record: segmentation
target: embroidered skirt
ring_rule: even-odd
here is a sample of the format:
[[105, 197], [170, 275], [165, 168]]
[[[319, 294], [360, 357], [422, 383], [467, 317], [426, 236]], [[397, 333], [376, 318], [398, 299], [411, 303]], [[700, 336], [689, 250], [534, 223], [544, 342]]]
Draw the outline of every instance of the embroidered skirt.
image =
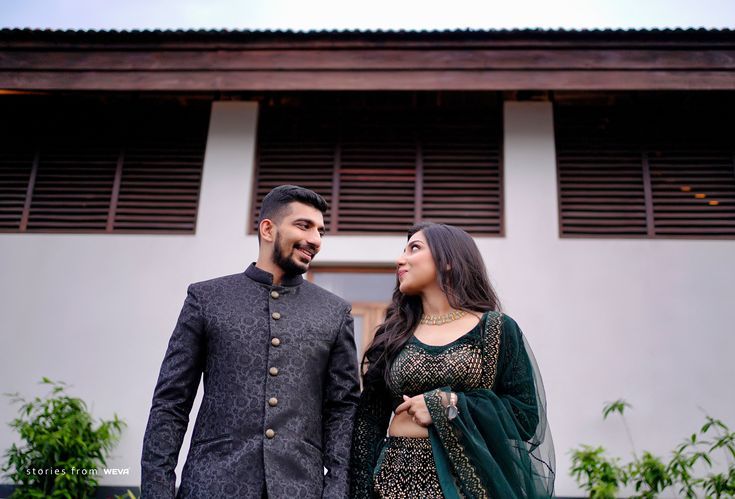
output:
[[378, 497], [384, 499], [418, 498], [427, 499], [440, 499], [444, 498], [438, 478], [429, 438], [393, 437], [388, 437], [383, 447], [374, 472], [374, 489]]

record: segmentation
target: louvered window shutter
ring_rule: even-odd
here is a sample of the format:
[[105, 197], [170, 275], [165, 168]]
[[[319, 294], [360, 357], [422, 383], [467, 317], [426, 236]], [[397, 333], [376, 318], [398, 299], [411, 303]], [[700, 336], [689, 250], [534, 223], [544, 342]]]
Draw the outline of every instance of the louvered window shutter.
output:
[[690, 142], [687, 144], [676, 144], [658, 149], [654, 148], [646, 155], [651, 173], [652, 200], [656, 235], [664, 236], [717, 237], [735, 237], [735, 157], [732, 149], [725, 149], [722, 143], [706, 146]]
[[[259, 207], [266, 194], [276, 186], [287, 184], [299, 185], [317, 192], [331, 205], [335, 158], [335, 130], [329, 118], [320, 124], [311, 124], [296, 114], [290, 116], [274, 113], [263, 113], [259, 120], [258, 147], [255, 173], [256, 179], [253, 199], [256, 207], [251, 228], [253, 232], [257, 232], [257, 219]], [[331, 221], [331, 209], [325, 216], [325, 223], [329, 228]]]
[[326, 112], [314, 109], [309, 112], [266, 108], [261, 112], [255, 204], [253, 208], [252, 229], [256, 231], [258, 211], [263, 198], [273, 187], [283, 184], [297, 184], [314, 190], [331, 202], [326, 224], [332, 234], [404, 233], [415, 222], [425, 220], [458, 225], [477, 235], [502, 235], [502, 190], [500, 170], [500, 112], [495, 108], [460, 112], [445, 109], [397, 110], [368, 109], [358, 112], [347, 110]]
[[28, 223], [24, 216], [27, 212], [26, 205], [29, 189], [32, 190], [35, 179], [34, 173], [36, 169], [33, 164], [38, 161], [30, 137], [21, 137], [10, 135], [9, 131], [0, 129], [0, 178], [0, 232], [18, 231], [22, 225]]
[[113, 117], [115, 113], [100, 113], [92, 107], [81, 107], [74, 110], [66, 105], [48, 108], [42, 122], [37, 150], [38, 160], [34, 189], [31, 194], [27, 228], [29, 232], [78, 231], [105, 231], [107, 224], [118, 159], [121, 152], [120, 136], [121, 132]]
[[657, 105], [644, 100], [631, 105], [616, 104], [603, 106], [557, 104], [555, 108], [555, 126], [557, 153], [561, 235], [572, 237], [735, 237], [735, 131], [730, 123], [731, 134], [721, 128], [722, 121], [711, 118], [712, 107], [693, 107], [678, 109], [674, 100]]
[[75, 232], [194, 233], [210, 104], [201, 102], [191, 107], [177, 103], [118, 103], [95, 100], [54, 98], [36, 100], [25, 98], [0, 101], [5, 116], [13, 116], [12, 127], [5, 125], [0, 146], [0, 230], [16, 232]]
[[498, 116], [490, 119], [468, 113], [449, 117], [423, 130], [424, 139], [422, 152], [423, 174], [422, 218], [459, 226], [471, 233], [479, 235], [499, 235], [503, 233], [502, 214], [501, 141], [502, 133]]
[[174, 108], [161, 116], [138, 115], [137, 123], [130, 127], [131, 132], [125, 150], [117, 205], [115, 209], [113, 231], [118, 232], [153, 232], [157, 231], [194, 233], [200, 190], [208, 121], [206, 111]]
[[557, 108], [555, 115], [559, 189], [562, 235], [643, 236], [647, 231], [646, 208], [641, 155], [637, 142], [632, 138], [625, 122], [605, 108]]
[[404, 232], [415, 220], [415, 197], [417, 142], [411, 120], [405, 120], [406, 116], [395, 116], [390, 122], [382, 112], [367, 112], [356, 115], [352, 115], [342, 123], [342, 133], [337, 146], [340, 151], [340, 162], [336, 169], [338, 180], [338, 213], [336, 230], [343, 233], [378, 232]]

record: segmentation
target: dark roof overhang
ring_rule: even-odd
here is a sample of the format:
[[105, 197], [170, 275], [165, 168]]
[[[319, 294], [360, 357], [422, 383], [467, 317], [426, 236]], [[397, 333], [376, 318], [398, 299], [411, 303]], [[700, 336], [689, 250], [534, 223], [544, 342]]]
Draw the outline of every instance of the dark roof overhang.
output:
[[265, 31], [189, 30], [174, 31], [75, 31], [0, 29], [0, 90], [193, 91], [354, 90], [735, 90], [735, 31], [695, 29], [631, 30], [544, 30], [540, 29], [421, 31]]

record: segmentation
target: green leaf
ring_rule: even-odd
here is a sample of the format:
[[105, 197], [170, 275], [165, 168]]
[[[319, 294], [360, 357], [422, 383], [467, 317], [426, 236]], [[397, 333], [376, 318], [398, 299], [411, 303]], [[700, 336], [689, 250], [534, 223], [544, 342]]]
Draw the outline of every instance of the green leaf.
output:
[[628, 402], [623, 399], [619, 399], [612, 402], [606, 402], [603, 408], [603, 419], [607, 419], [608, 416], [613, 413], [618, 413], [623, 416], [626, 408], [633, 408]]
[[[66, 498], [93, 497], [98, 481], [95, 476], [63, 474], [57, 475], [28, 475], [24, 470], [31, 469], [70, 468], [85, 469], [97, 468], [103, 463], [119, 438], [125, 423], [115, 414], [112, 420], [95, 422], [84, 400], [64, 394], [67, 385], [63, 382], [54, 382], [44, 377], [40, 383], [53, 386], [46, 397], [36, 397], [29, 402], [23, 401], [18, 410], [19, 416], [9, 423], [21, 439], [21, 445], [12, 444], [5, 454], [6, 462], [1, 468], [16, 486], [13, 497], [62, 497]], [[94, 431], [95, 426], [103, 431]], [[16, 401], [22, 399], [15, 394]]]
[[594, 447], [582, 445], [580, 449], [572, 450], [572, 463], [570, 472], [581, 488], [588, 491], [590, 497], [609, 498], [614, 497], [620, 485], [627, 483], [627, 474], [624, 468], [619, 464], [619, 460], [606, 457], [604, 447]]

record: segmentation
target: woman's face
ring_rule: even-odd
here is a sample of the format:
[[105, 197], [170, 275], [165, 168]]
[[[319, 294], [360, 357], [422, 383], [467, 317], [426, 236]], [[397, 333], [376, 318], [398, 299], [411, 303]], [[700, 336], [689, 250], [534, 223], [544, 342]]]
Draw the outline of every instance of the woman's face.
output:
[[419, 231], [410, 238], [405, 249], [397, 261], [397, 272], [399, 283], [399, 288], [401, 292], [407, 295], [413, 295], [420, 294], [424, 289], [437, 283], [437, 271], [432, 254], [422, 231]]

